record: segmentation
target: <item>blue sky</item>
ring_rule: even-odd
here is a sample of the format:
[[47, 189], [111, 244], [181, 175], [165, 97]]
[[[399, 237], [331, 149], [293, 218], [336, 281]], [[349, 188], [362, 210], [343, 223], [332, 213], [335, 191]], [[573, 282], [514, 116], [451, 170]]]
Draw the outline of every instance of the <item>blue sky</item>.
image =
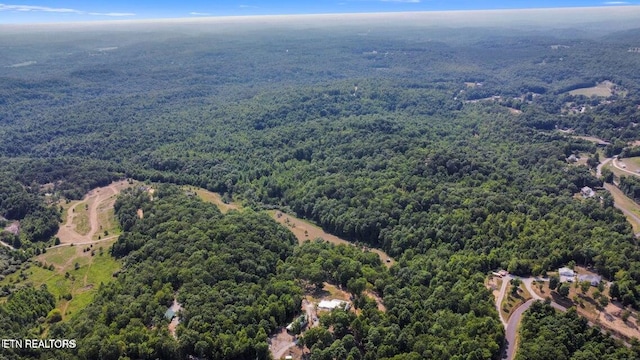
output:
[[180, 1], [168, 0], [112, 0], [108, 1], [76, 0], [26, 0], [18, 1], [7, 0], [0, 4], [0, 24], [15, 23], [66, 22], [89, 21], [93, 20], [179, 18], [206, 16], [231, 16], [256, 15], [348, 13], [381, 12], [461, 10], [496, 9], [515, 9], [538, 8], [640, 5], [640, 0], [619, 1], [593, 0], [574, 1], [566, 0], [489, 0], [485, 1], [475, 0], [319, 0], [312, 1], [288, 0], [275, 1], [243, 0], [184, 0]]

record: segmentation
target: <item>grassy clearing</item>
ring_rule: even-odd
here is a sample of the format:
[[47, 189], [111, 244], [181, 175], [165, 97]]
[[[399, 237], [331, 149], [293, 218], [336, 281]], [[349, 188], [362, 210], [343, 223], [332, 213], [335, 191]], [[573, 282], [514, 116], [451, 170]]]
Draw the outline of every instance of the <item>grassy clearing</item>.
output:
[[613, 172], [615, 176], [619, 178], [621, 176], [630, 176], [632, 175], [628, 173], [618, 169], [619, 168], [614, 167], [611, 162], [604, 166], [604, 168], [607, 168]]
[[[640, 217], [640, 206], [635, 202], [622, 193], [622, 191], [615, 186], [606, 184], [605, 186], [612, 196], [616, 205], [630, 212], [639, 217]], [[633, 229], [634, 233], [640, 232], [640, 222], [635, 218], [625, 213], [625, 216], [631, 225]]]
[[91, 228], [90, 224], [88, 207], [91, 205], [86, 202], [82, 202], [74, 208], [74, 213], [73, 224], [77, 233], [82, 235], [86, 235], [90, 232]]
[[231, 210], [240, 210], [241, 206], [238, 204], [233, 202], [229, 203], [225, 203], [222, 199], [220, 194], [203, 189], [197, 188], [188, 188], [188, 190], [196, 193], [203, 201], [213, 203], [219, 208], [222, 213], [226, 213]]
[[607, 97], [611, 96], [614, 92], [613, 90], [617, 87], [615, 84], [609, 81], [604, 81], [592, 87], [576, 89], [569, 92], [572, 95], [583, 95], [588, 97], [595, 96], [603, 97]]
[[71, 201], [67, 202], [66, 200], [61, 200], [60, 202], [59, 200], [59, 205], [63, 210], [62, 209], [61, 220], [62, 218], [64, 223], [65, 222], [68, 216], [69, 209], [75, 207], [78, 203], [79, 205], [80, 201]]
[[[355, 246], [353, 243], [328, 233], [318, 226], [310, 222], [276, 210], [267, 211], [274, 220], [288, 227], [291, 232], [295, 235], [300, 245], [307, 240], [312, 240], [320, 238], [336, 245], [344, 245]], [[375, 252], [379, 256], [382, 263], [389, 267], [391, 267], [395, 262], [389, 255], [378, 249], [366, 248], [362, 250]]]
[[[21, 279], [19, 272], [12, 274], [0, 282], [0, 286], [8, 284], [18, 286], [32, 285], [36, 288], [44, 283], [57, 300], [56, 308], [60, 309], [63, 315], [63, 321], [68, 320], [70, 316], [78, 312], [89, 304], [101, 283], [106, 283], [112, 280], [112, 274], [121, 268], [121, 264], [109, 255], [108, 249], [116, 240], [112, 240], [93, 245], [93, 249], [89, 246], [69, 246], [52, 249], [37, 258], [25, 272], [26, 279]], [[37, 266], [37, 261], [41, 262], [45, 267]], [[54, 269], [50, 270], [48, 265], [54, 265]], [[102, 255], [100, 255], [100, 247], [102, 247]], [[95, 255], [90, 255], [93, 250]]]
[[640, 170], [640, 157], [633, 157], [629, 158], [625, 158], [621, 160], [621, 161], [627, 165], [627, 169], [631, 171], [636, 171]]
[[99, 227], [97, 232], [93, 235], [93, 240], [97, 240], [106, 236], [119, 235], [121, 234], [121, 229], [115, 218], [115, 212], [114, 214], [113, 204], [104, 204], [99, 205], [97, 209], [98, 223]]
[[60, 247], [48, 250], [45, 254], [40, 256], [39, 260], [47, 264], [52, 264], [56, 267], [62, 269], [70, 258], [74, 257], [76, 255], [77, 251], [76, 247], [66, 246], [68, 247]]
[[608, 97], [612, 95], [611, 89], [605, 87], [593, 86], [595, 87], [577, 89], [569, 92], [572, 95], [583, 95], [589, 97], [593, 96], [604, 97]]

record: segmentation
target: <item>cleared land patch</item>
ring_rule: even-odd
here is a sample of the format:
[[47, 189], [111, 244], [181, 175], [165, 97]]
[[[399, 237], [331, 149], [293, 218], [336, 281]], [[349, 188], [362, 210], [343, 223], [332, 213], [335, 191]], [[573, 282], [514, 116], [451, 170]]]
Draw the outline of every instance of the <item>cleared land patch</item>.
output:
[[203, 201], [214, 203], [219, 208], [222, 213], [226, 213], [231, 210], [238, 210], [242, 207], [238, 204], [233, 202], [229, 203], [224, 202], [220, 194], [203, 189], [195, 188], [189, 188], [189, 191], [195, 192]]
[[56, 306], [62, 313], [63, 321], [88, 305], [92, 299], [100, 284], [111, 281], [113, 273], [120, 269], [121, 264], [109, 255], [108, 249], [116, 240], [115, 238], [92, 246], [66, 246], [53, 248], [32, 260], [28, 268], [8, 276], [0, 282], [0, 286], [6, 285], [20, 287], [30, 284], [36, 287], [44, 284], [57, 300]]
[[569, 92], [572, 95], [583, 95], [589, 97], [593, 96], [604, 97], [608, 97], [616, 93], [617, 86], [613, 83], [609, 81], [604, 81], [596, 85], [596, 86], [585, 88], [576, 89]]
[[[281, 212], [276, 210], [267, 211], [274, 220], [288, 227], [294, 234], [301, 245], [304, 241], [319, 238], [337, 245], [340, 244], [355, 246], [354, 244], [348, 241], [331, 234], [327, 233], [320, 227], [309, 222]], [[188, 191], [192, 191], [204, 201], [215, 204], [224, 213], [233, 210], [240, 210], [241, 206], [236, 203], [225, 203], [222, 199], [221, 195], [217, 193], [202, 189], [192, 188], [188, 188]], [[387, 267], [391, 267], [395, 262], [389, 255], [379, 249], [365, 248], [363, 250], [374, 252], [379, 255], [380, 259]]]
[[633, 157], [629, 158], [624, 158], [618, 161], [618, 164], [623, 163], [625, 164], [628, 170], [633, 171], [639, 174], [638, 171], [640, 171], [640, 157]]
[[25, 263], [22, 269], [0, 281], [0, 286], [20, 287], [30, 284], [36, 287], [44, 284], [57, 300], [56, 306], [61, 312], [64, 321], [85, 307], [90, 303], [100, 284], [113, 280], [113, 273], [121, 268], [121, 264], [109, 255], [109, 249], [116, 240], [120, 230], [114, 214], [113, 206], [118, 193], [131, 184], [123, 180], [89, 192], [84, 200], [61, 204], [65, 221], [57, 235], [61, 241], [60, 245], [49, 248], [46, 252]]
[[[338, 245], [340, 244], [352, 246], [357, 246], [352, 243], [336, 236], [325, 232], [322, 228], [305, 220], [299, 219], [288, 214], [285, 214], [280, 211], [274, 210], [268, 212], [273, 219], [289, 228], [294, 233], [300, 244], [307, 240], [313, 240], [319, 238], [334, 244]], [[364, 251], [371, 251], [377, 253], [383, 264], [387, 265], [387, 267], [391, 267], [395, 262], [391, 257], [381, 250], [370, 248], [363, 248]]]
[[640, 233], [640, 205], [639, 205], [625, 195], [620, 189], [615, 186], [609, 184], [605, 184], [605, 188], [609, 191], [614, 199], [616, 206], [622, 209], [625, 216], [629, 222], [632, 226], [634, 233]]

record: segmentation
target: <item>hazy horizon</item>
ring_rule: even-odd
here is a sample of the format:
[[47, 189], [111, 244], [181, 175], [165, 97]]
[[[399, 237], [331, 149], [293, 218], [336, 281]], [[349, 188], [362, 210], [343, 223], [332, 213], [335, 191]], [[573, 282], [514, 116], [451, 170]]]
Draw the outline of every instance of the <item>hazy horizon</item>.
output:
[[377, 21], [384, 21], [386, 25], [394, 25], [393, 21], [399, 21], [399, 25], [421, 26], [472, 27], [476, 26], [513, 27], [548, 26], [566, 28], [582, 24], [598, 24], [617, 30], [638, 27], [637, 19], [640, 18], [640, 6], [628, 6], [546, 8], [470, 10], [384, 12], [354, 13], [261, 15], [232, 15], [220, 16], [114, 20], [104, 21], [84, 21], [0, 24], [0, 30], [35, 30], [55, 28], [67, 30], [79, 27], [112, 28], [125, 26], [184, 25], [213, 24], [281, 25], [325, 26], [340, 24], [345, 25], [359, 25]]

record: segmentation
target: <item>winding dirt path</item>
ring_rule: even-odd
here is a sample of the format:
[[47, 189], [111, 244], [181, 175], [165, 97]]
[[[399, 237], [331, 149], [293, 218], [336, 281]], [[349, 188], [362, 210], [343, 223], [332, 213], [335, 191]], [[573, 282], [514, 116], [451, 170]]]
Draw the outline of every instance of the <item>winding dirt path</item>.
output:
[[[60, 226], [58, 233], [56, 235], [60, 240], [60, 245], [54, 246], [56, 247], [73, 244], [78, 245], [85, 245], [113, 238], [114, 236], [100, 240], [93, 240], [100, 229], [100, 225], [98, 217], [98, 208], [102, 205], [106, 203], [108, 207], [112, 206], [115, 201], [114, 195], [119, 194], [121, 190], [130, 185], [125, 181], [119, 181], [104, 187], [94, 189], [89, 192], [82, 201], [75, 204], [68, 209], [66, 220], [64, 224]], [[81, 234], [77, 232], [73, 221], [77, 215], [73, 210], [79, 205], [88, 205], [87, 215], [89, 219], [90, 231], [85, 235]]]

